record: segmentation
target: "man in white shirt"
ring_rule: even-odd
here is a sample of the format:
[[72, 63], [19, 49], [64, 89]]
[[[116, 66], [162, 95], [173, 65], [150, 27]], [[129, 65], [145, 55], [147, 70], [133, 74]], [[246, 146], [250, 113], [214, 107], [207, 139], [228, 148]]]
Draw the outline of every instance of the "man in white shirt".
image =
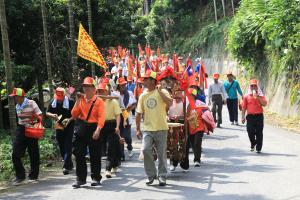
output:
[[[126, 86], [127, 82], [123, 77], [122, 77], [117, 80], [117, 90], [118, 90], [120, 94], [119, 99], [120, 106], [122, 110], [121, 120], [120, 127], [121, 136], [125, 139], [126, 145], [127, 143], [128, 156], [131, 157], [133, 156], [132, 149], [133, 149], [132, 144], [131, 130], [132, 118], [132, 110], [135, 108], [136, 104], [136, 100], [133, 93], [132, 92], [127, 90]], [[122, 154], [121, 161], [125, 161], [124, 146], [123, 144], [122, 150]]]
[[[224, 84], [218, 81], [219, 77], [219, 74], [215, 73], [213, 75], [214, 83], [210, 85], [209, 86], [208, 94], [209, 98], [209, 104], [210, 106], [212, 102], [212, 108], [213, 116], [217, 125], [218, 128], [222, 127], [219, 125], [222, 124], [222, 110], [223, 104], [226, 104], [227, 94], [225, 91]], [[216, 112], [218, 115], [218, 117], [216, 117]]]

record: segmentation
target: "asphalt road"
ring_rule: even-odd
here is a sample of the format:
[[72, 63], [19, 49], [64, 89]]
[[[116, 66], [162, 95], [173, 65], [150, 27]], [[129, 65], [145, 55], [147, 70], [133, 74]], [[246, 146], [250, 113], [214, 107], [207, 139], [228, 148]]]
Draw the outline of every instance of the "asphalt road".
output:
[[[191, 166], [189, 172], [184, 172], [178, 167], [174, 173], [169, 173], [166, 187], [159, 187], [157, 182], [152, 186], [145, 186], [146, 181], [142, 162], [138, 160], [139, 150], [141, 145], [140, 141], [134, 140], [134, 149], [135, 155], [122, 164], [122, 166], [116, 176], [108, 180], [104, 176], [101, 187], [90, 187], [90, 178], [88, 178], [88, 183], [85, 187], [78, 189], [73, 189], [71, 186], [75, 179], [74, 174], [66, 176], [61, 175], [59, 171], [40, 180], [39, 183], [31, 184], [27, 184], [13, 188], [0, 195], [0, 199], [28, 199], [32, 200], [49, 199], [61, 200], [108, 199], [120, 199], [124, 200], [131, 199], [173, 199], [237, 200], [293, 200], [300, 199], [300, 135], [292, 132], [266, 125], [264, 131], [264, 143], [261, 155], [250, 151], [250, 145], [248, 139], [247, 133], [244, 126], [235, 126], [228, 123], [226, 109], [224, 109], [224, 121], [223, 128], [216, 130], [214, 134], [205, 137], [203, 144], [202, 166], [196, 169], [192, 164], [193, 156], [190, 152], [190, 162]], [[104, 165], [101, 170], [104, 172]]]

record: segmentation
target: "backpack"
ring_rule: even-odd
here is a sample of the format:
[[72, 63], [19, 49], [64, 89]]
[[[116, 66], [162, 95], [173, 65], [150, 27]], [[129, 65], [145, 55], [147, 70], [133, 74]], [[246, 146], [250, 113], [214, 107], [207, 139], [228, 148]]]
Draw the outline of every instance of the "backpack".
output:
[[204, 122], [205, 128], [205, 133], [210, 134], [210, 132], [214, 133], [213, 132], [216, 127], [216, 125], [212, 114], [210, 110], [206, 109], [208, 110], [205, 110], [202, 114], [202, 116], [201, 116]]

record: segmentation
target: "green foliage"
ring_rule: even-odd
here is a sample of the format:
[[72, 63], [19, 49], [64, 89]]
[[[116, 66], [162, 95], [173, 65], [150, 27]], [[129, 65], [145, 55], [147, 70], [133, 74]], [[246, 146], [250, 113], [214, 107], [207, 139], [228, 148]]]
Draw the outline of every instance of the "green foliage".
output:
[[[0, 166], [0, 181], [4, 181], [9, 179], [13, 177], [14, 173], [13, 165], [11, 160], [12, 146], [11, 144], [12, 142], [11, 136], [4, 130], [0, 130], [0, 161], [1, 159]], [[53, 140], [53, 135], [52, 131], [47, 129], [44, 138], [39, 141], [40, 155], [41, 166], [48, 165], [49, 161], [53, 161], [58, 155], [58, 147], [54, 139]], [[23, 161], [26, 169], [30, 168], [29, 167], [29, 158], [26, 152]]]
[[[227, 31], [228, 24], [231, 22], [231, 18], [225, 18], [215, 23], [209, 24], [205, 26], [201, 29], [196, 32], [192, 37], [187, 40], [186, 41], [184, 37], [181, 38], [183, 42], [172, 42], [176, 45], [174, 45], [176, 52], [179, 52], [180, 54], [190, 52], [209, 52], [212, 54], [207, 56], [214, 56], [222, 54], [224, 54], [225, 46], [224, 39], [225, 41], [225, 34]], [[215, 44], [218, 43], [221, 48], [217, 51], [218, 50], [214, 48], [213, 44]]]
[[[260, 67], [265, 64], [265, 60], [269, 62], [270, 70], [275, 76], [283, 71], [287, 71], [293, 73], [295, 70], [299, 72], [300, 56], [299, 58], [300, 44], [300, 11], [299, 0], [288, 0], [284, 1], [280, 0], [243, 0], [238, 12], [235, 17], [229, 31], [227, 47], [231, 52], [239, 61], [250, 69], [251, 67], [255, 71]], [[298, 77], [293, 77], [299, 79], [299, 74]]]

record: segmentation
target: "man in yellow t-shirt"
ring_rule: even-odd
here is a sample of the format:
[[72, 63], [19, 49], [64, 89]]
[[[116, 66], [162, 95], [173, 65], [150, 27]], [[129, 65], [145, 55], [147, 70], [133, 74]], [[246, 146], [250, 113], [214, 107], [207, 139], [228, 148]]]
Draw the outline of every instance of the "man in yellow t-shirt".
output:
[[[157, 86], [156, 73], [152, 71], [147, 71], [144, 76], [144, 86], [148, 89], [144, 92], [143, 92], [139, 98], [137, 109], [136, 122], [137, 135], [138, 139], [141, 139], [143, 135], [143, 145], [142, 149], [144, 156], [144, 166], [146, 174], [148, 177], [147, 185], [151, 185], [158, 176], [159, 186], [166, 186], [167, 164], [167, 158], [166, 154], [167, 144], [167, 134], [168, 130], [167, 119], [167, 114], [166, 109], [172, 105], [172, 99], [166, 90], [162, 89], [160, 85]], [[157, 152], [158, 162], [158, 173], [155, 164], [152, 154], [152, 148], [153, 144], [155, 147]], [[142, 134], [140, 127], [141, 119], [143, 113], [144, 119], [144, 129]]]

